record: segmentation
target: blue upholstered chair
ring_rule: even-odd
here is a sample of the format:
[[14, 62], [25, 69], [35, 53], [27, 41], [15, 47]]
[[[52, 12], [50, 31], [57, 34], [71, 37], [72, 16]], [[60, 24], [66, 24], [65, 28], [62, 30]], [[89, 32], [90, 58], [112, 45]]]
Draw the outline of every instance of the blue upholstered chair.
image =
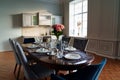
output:
[[36, 64], [29, 65], [28, 61], [23, 50], [21, 46], [17, 41], [16, 44], [17, 53], [20, 53], [18, 55], [19, 57], [24, 70], [24, 75], [27, 80], [36, 80], [49, 76], [54, 73], [54, 70], [46, 68], [46, 67], [38, 63]]
[[[14, 54], [15, 59], [16, 63], [14, 69], [14, 74], [16, 79], [19, 80], [19, 77], [21, 69], [21, 62], [19, 57], [18, 56], [18, 52], [17, 54], [15, 43], [16, 41], [13, 39], [9, 38], [9, 42]], [[25, 55], [28, 60], [29, 64], [31, 64], [36, 61], [30, 56], [29, 55]]]
[[35, 38], [24, 38], [23, 41], [24, 44], [29, 43], [34, 43], [35, 42]]
[[52, 74], [51, 77], [52, 80], [98, 80], [98, 78], [102, 70], [106, 63], [107, 59], [105, 58], [98, 64], [90, 65], [81, 69], [80, 69], [76, 72], [68, 74], [69, 75], [60, 76]]
[[[21, 63], [16, 50], [15, 47], [15, 41], [9, 38], [9, 42], [14, 54], [15, 59], [16, 63], [14, 69], [14, 74], [17, 80], [19, 80], [19, 76], [21, 67]], [[17, 73], [17, 78], [16, 76]]]

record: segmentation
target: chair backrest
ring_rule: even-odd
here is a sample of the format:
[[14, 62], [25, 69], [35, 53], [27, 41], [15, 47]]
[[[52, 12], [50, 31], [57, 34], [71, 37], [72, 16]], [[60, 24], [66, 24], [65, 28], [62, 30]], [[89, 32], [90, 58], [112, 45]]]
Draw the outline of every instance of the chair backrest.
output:
[[16, 46], [17, 52], [20, 54], [18, 55], [21, 61], [21, 63], [23, 67], [25, 75], [25, 77], [29, 80], [30, 80], [34, 79], [38, 77], [30, 68], [28, 61], [23, 50], [21, 46], [18, 42], [16, 42]]
[[16, 61], [17, 64], [21, 64], [20, 60], [17, 53], [15, 46], [15, 40], [14, 40], [10, 38], [9, 37], [9, 42], [12, 49], [13, 50]]
[[[84, 78], [88, 78], [84, 80], [98, 80], [98, 78], [103, 68], [104, 67], [107, 61], [107, 59], [105, 58], [98, 64], [89, 65], [88, 67], [86, 67], [80, 70], [78, 70], [78, 73], [80, 73], [80, 75], [82, 75], [82, 73], [84, 73], [83, 76], [84, 76]], [[85, 73], [84, 73], [85, 72]]]
[[99, 68], [97, 70], [94, 77], [93, 78], [94, 80], [98, 80], [98, 78], [101, 72], [107, 61], [107, 59], [105, 57], [100, 63], [95, 66]]
[[74, 37], [71, 37], [69, 41], [68, 46], [73, 46], [74, 44]]
[[83, 51], [84, 53], [86, 46], [88, 40], [87, 39], [75, 38], [74, 41], [74, 45], [73, 46], [81, 51]]
[[35, 42], [35, 38], [24, 38], [23, 41], [24, 45], [26, 43], [31, 43]]
[[102, 70], [106, 63], [107, 59], [105, 58], [98, 64], [90, 65], [86, 67], [80, 69], [76, 72], [75, 73], [71, 73], [62, 77], [61, 77], [57, 75], [52, 74], [51, 77], [52, 80], [98, 80], [98, 78]]

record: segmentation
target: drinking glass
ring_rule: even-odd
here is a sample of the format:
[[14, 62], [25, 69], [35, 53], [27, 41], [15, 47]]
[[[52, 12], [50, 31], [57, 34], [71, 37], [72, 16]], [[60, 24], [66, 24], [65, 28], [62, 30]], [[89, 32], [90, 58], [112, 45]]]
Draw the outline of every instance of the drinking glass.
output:
[[62, 58], [63, 56], [63, 50], [59, 50], [58, 52], [57, 50], [57, 56], [56, 54], [57, 58]]
[[62, 49], [65, 50], [65, 48], [69, 47], [68, 46], [68, 42], [67, 41], [63, 41], [62, 45]]

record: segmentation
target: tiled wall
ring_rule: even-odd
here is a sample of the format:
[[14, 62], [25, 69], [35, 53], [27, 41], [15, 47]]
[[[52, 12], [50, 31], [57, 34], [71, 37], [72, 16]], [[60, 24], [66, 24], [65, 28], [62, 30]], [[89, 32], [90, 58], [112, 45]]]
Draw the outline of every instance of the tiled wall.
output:
[[47, 26], [43, 27], [45, 26], [41, 27], [43, 26], [38, 26], [38, 27], [24, 28], [22, 28], [22, 36], [42, 36], [47, 34], [48, 35], [49, 35], [51, 31], [51, 27], [49, 26]]

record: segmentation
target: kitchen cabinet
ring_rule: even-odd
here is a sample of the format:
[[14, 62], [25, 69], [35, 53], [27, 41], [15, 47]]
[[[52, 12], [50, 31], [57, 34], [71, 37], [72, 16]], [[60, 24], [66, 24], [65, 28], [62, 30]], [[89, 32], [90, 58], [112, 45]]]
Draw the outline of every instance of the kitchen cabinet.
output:
[[22, 26], [24, 27], [28, 27], [37, 26], [38, 24], [38, 14], [36, 13], [23, 13], [22, 16]]
[[50, 14], [38, 13], [40, 12], [36, 13], [22, 13], [22, 26], [24, 27], [28, 27], [41, 26], [50, 26], [54, 24], [62, 24], [63, 23], [62, 20], [62, 16], [54, 15]]
[[51, 14], [39, 14], [39, 25], [50, 26], [52, 25], [52, 18]]

